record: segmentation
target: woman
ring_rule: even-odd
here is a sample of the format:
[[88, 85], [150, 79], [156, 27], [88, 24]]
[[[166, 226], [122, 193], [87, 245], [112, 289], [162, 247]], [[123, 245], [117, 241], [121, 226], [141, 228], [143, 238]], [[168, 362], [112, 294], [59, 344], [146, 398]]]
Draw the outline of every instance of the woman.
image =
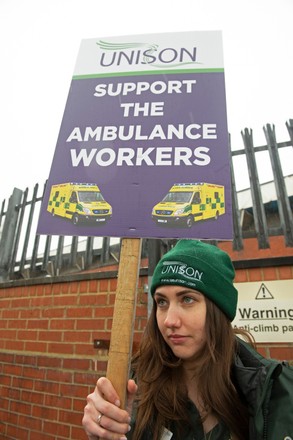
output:
[[[266, 390], [263, 379], [264, 373], [277, 377], [278, 363], [264, 367], [258, 354], [243, 341], [243, 336], [252, 344], [252, 339], [247, 332], [234, 330], [231, 325], [236, 313], [237, 301], [237, 291], [233, 285], [234, 271], [231, 260], [227, 254], [214, 246], [194, 240], [180, 240], [174, 248], [162, 257], [156, 268], [153, 276], [151, 290], [154, 300], [154, 306], [141, 341], [140, 348], [132, 361], [133, 380], [128, 381], [128, 410], [120, 409], [118, 396], [107, 378], [99, 378], [95, 391], [87, 397], [88, 402], [84, 413], [83, 424], [89, 439], [174, 440], [248, 440], [264, 439], [264, 418], [256, 423], [252, 423], [252, 415], [258, 412], [260, 386], [263, 394]], [[240, 332], [242, 339], [235, 337]]]

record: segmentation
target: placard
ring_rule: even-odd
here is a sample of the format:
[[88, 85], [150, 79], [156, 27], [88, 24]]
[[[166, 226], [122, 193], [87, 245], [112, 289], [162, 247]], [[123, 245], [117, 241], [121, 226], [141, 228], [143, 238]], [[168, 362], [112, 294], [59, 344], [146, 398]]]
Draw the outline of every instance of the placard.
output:
[[142, 35], [82, 40], [81, 44], [42, 205], [38, 227], [38, 234], [126, 237], [154, 237], [232, 239], [232, 217], [229, 156], [222, 41], [221, 32], [209, 31]]

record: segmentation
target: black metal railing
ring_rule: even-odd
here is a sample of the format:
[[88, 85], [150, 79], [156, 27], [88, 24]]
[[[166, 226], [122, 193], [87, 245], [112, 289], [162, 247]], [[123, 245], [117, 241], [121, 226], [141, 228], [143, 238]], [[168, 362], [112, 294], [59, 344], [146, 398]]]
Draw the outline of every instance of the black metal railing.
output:
[[[0, 218], [0, 282], [18, 279], [26, 279], [43, 276], [58, 276], [65, 273], [74, 273], [87, 271], [95, 267], [119, 262], [120, 239], [105, 237], [101, 238], [95, 237], [41, 236], [36, 233], [37, 221], [44, 193], [45, 185], [41, 188], [36, 183], [30, 196], [28, 187], [24, 192], [15, 188], [9, 200], [4, 200], [1, 205]], [[249, 237], [257, 237], [260, 250], [269, 247], [269, 237], [273, 235], [282, 235], [286, 246], [293, 247], [293, 219], [292, 215], [293, 201], [293, 194], [287, 191], [285, 178], [283, 174], [279, 151], [285, 147], [293, 148], [293, 120], [289, 120], [286, 124], [289, 136], [288, 142], [276, 142], [275, 127], [268, 124], [264, 127], [266, 145], [254, 148], [252, 131], [247, 129], [241, 133], [244, 145], [242, 149], [231, 151], [232, 204], [234, 232], [233, 247], [237, 251], [243, 249], [243, 239]], [[264, 151], [268, 151], [274, 179], [274, 185], [277, 197], [272, 211], [271, 204], [263, 203], [262, 186], [259, 181], [259, 171], [257, 165], [257, 155]], [[234, 159], [240, 156], [245, 160], [249, 176], [250, 188], [251, 206], [244, 209], [239, 206], [239, 195], [236, 190], [237, 178], [234, 168]], [[156, 252], [151, 247], [154, 240], [143, 239], [143, 256]], [[160, 248], [162, 252], [172, 245], [173, 240], [160, 240]], [[293, 175], [288, 177], [293, 180]]]

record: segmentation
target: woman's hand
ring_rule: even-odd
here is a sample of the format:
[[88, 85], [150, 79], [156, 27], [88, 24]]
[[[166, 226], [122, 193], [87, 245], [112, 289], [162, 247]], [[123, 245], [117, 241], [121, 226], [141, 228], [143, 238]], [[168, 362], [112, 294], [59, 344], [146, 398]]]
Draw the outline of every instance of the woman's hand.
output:
[[84, 415], [82, 421], [84, 428], [89, 440], [100, 440], [104, 439], [111, 440], [125, 440], [126, 438], [125, 434], [130, 430], [130, 416], [132, 411], [132, 407], [137, 388], [136, 383], [132, 380], [128, 380], [127, 391], [128, 391], [127, 406], [126, 410], [120, 409], [120, 404], [119, 397], [109, 380], [102, 376], [97, 382], [94, 392], [87, 396], [87, 404], [84, 410]]

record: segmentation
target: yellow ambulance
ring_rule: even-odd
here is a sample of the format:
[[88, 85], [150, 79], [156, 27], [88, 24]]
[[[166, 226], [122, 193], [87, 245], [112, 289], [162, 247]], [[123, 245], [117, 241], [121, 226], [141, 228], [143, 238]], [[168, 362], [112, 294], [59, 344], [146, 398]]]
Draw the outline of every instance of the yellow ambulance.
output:
[[152, 219], [158, 224], [163, 225], [184, 226], [190, 228], [196, 221], [209, 219], [212, 218], [216, 219], [221, 215], [225, 213], [225, 203], [224, 186], [220, 185], [201, 182], [202, 183], [177, 183], [173, 185], [162, 201], [155, 205], [152, 211]]
[[60, 184], [56, 184], [51, 187], [50, 196], [47, 209], [53, 216], [57, 215], [69, 219], [76, 225], [82, 222], [106, 223], [112, 216], [112, 208], [110, 204], [106, 202], [97, 185], [92, 183], [62, 183]]

